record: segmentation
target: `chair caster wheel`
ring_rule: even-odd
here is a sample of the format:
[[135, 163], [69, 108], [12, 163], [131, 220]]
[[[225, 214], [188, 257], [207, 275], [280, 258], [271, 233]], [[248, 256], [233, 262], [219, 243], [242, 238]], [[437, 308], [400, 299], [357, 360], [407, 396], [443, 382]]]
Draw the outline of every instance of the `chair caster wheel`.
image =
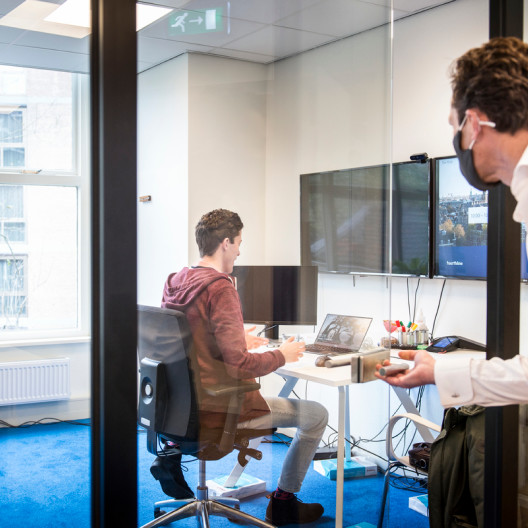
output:
[[162, 516], [166, 514], [167, 512], [164, 511], [157, 508], [154, 511], [154, 518], [157, 519]]

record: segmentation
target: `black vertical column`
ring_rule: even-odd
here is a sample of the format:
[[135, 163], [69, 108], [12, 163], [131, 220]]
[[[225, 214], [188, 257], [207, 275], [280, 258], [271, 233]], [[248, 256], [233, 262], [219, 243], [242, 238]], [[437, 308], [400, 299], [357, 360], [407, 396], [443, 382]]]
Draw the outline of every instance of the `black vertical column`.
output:
[[[520, 225], [511, 219], [516, 204], [508, 187], [502, 185], [489, 192], [487, 312], [487, 357], [511, 358], [519, 353], [520, 273]], [[517, 527], [518, 450], [518, 405], [486, 409], [485, 497], [485, 528]], [[523, 37], [523, 0], [490, 0], [490, 37], [505, 36]]]
[[92, 385], [91, 522], [92, 527], [137, 527], [137, 478], [136, 399], [137, 368], [136, 361], [136, 277], [137, 273], [136, 254], [136, 9], [135, 0], [92, 0], [91, 75], [92, 187]]

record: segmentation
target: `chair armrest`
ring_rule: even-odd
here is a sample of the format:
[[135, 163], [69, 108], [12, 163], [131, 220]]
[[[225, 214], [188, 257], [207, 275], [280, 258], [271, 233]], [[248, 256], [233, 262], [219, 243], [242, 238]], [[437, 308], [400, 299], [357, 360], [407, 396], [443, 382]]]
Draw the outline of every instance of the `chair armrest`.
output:
[[231, 395], [236, 395], [257, 390], [259, 390], [261, 386], [258, 382], [250, 381], [241, 381], [236, 385], [218, 384], [214, 385], [204, 386], [203, 389], [208, 395], [216, 397], [220, 396]]
[[[406, 419], [418, 425], [423, 426], [437, 433], [441, 431], [441, 426], [424, 418], [419, 415], [411, 413], [404, 413], [402, 414], [393, 416], [389, 421], [386, 437], [386, 449], [389, 460], [396, 460], [402, 464], [415, 469], [410, 463], [408, 456], [399, 456], [394, 453], [392, 441], [393, 435], [393, 429], [396, 423], [401, 419]], [[422, 429], [422, 437], [426, 436], [427, 437], [422, 439], [427, 442], [432, 442], [435, 437], [431, 434], [427, 435], [423, 434], [423, 427]], [[420, 473], [425, 473], [419, 470], [418, 470]]]

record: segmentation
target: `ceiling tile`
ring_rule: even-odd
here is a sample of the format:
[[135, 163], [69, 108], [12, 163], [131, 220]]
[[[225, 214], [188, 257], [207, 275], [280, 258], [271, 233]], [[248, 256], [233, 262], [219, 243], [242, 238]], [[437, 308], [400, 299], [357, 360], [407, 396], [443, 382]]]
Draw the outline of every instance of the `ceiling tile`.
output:
[[7, 65], [30, 67], [85, 73], [88, 71], [88, 57], [78, 53], [70, 53], [61, 51], [38, 48], [31, 48], [23, 46], [9, 45], [2, 45], [0, 48], [0, 63]]
[[191, 44], [183, 42], [140, 36], [138, 39], [138, 60], [148, 62], [152, 64], [160, 63], [189, 51], [196, 51], [206, 53], [212, 51], [213, 48], [206, 46], [202, 46], [195, 44]]
[[0, 42], [6, 43], [10, 43], [14, 41], [18, 38], [23, 34], [25, 30], [4, 26], [0, 26]]
[[[274, 61], [380, 25], [388, 22], [390, 15], [390, 0], [217, 0], [213, 3], [222, 11], [222, 31], [201, 33], [185, 32], [169, 27], [169, 22], [175, 14], [193, 10], [196, 16], [204, 15], [203, 10], [211, 9], [211, 0], [150, 0], [146, 3], [175, 8], [176, 11], [138, 32], [138, 71], [142, 71], [188, 51], [219, 55], [266, 64]], [[12, 28], [0, 25], [0, 63], [14, 65], [50, 68], [75, 71], [88, 71], [88, 48], [89, 38], [79, 39]], [[394, 19], [447, 3], [454, 0], [394, 0]], [[24, 0], [0, 0], [0, 18], [22, 4]], [[61, 3], [61, 0], [42, 0], [42, 3]], [[190, 20], [194, 13], [188, 13], [186, 20]]]
[[325, 0], [317, 4], [291, 16], [283, 19], [279, 22], [281, 26], [339, 37], [349, 36], [390, 22], [390, 9], [382, 6], [361, 2], [357, 0]]
[[31, 31], [24, 31], [23, 33], [16, 41], [16, 46], [25, 46], [33, 48], [37, 47], [55, 50], [88, 54], [89, 52], [89, 37], [85, 37], [81, 39]]
[[8, 13], [20, 5], [24, 0], [2, 0], [0, 3], [0, 15], [4, 15]]
[[[272, 24], [279, 20], [320, 2], [321, 0], [232, 0], [217, 0], [213, 4], [223, 9], [224, 15], [233, 18], [257, 22], [264, 24]], [[185, 5], [185, 9], [203, 10], [211, 8], [212, 3], [211, 0], [190, 0]]]
[[[395, 10], [404, 11], [408, 14], [410, 13], [414, 13], [450, 2], [454, 0], [393, 0], [393, 6]], [[391, 3], [391, 0], [360, 0], [366, 3], [390, 7]]]
[[334, 39], [333, 37], [309, 32], [275, 26], [266, 26], [264, 29], [241, 38], [236, 41], [230, 43], [228, 47], [231, 49], [250, 52], [278, 57], [283, 57], [298, 53], [315, 47]]

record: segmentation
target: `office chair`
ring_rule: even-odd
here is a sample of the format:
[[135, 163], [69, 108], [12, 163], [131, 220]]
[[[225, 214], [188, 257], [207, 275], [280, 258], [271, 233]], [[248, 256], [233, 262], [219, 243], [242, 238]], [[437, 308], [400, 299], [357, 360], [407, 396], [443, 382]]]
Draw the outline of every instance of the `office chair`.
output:
[[379, 516], [377, 526], [377, 528], [382, 528], [389, 485], [390, 474], [393, 469], [399, 467], [406, 467], [411, 469], [418, 474], [427, 477], [427, 471], [411, 465], [408, 455], [402, 456], [396, 455], [393, 448], [393, 430], [396, 423], [401, 419], [406, 419], [416, 424], [417, 430], [425, 442], [434, 442], [434, 437], [429, 430], [439, 433], [442, 427], [413, 413], [404, 413], [392, 416], [389, 422], [386, 435], [386, 450], [389, 463], [385, 472], [384, 479], [384, 485]]
[[[215, 499], [209, 499], [206, 481], [206, 462], [220, 459], [235, 450], [239, 450], [238, 461], [243, 466], [247, 464], [249, 457], [259, 460], [263, 457], [260, 451], [248, 447], [250, 439], [272, 434], [274, 429], [261, 430], [237, 429], [238, 418], [245, 393], [259, 389], [261, 385], [256, 382], [239, 381], [232, 386], [221, 385], [205, 386], [201, 384], [196, 360], [193, 356], [191, 331], [184, 314], [174, 310], [143, 306], [138, 306], [138, 350], [140, 366], [138, 417], [139, 424], [147, 429], [147, 450], [157, 456], [168, 456], [179, 453], [193, 455], [199, 460], [199, 480], [195, 499], [174, 499], [157, 502], [154, 506], [155, 519], [141, 528], [150, 528], [166, 525], [180, 519], [196, 516], [203, 528], [209, 528], [209, 515], [217, 515], [245, 524], [249, 524], [262, 528], [274, 528], [272, 525], [241, 511], [237, 499], [224, 497]], [[224, 427], [211, 429], [199, 421], [200, 393], [220, 399], [228, 397]], [[177, 509], [167, 513], [161, 509], [168, 507]]]

